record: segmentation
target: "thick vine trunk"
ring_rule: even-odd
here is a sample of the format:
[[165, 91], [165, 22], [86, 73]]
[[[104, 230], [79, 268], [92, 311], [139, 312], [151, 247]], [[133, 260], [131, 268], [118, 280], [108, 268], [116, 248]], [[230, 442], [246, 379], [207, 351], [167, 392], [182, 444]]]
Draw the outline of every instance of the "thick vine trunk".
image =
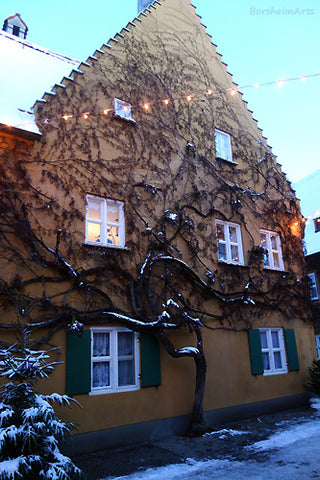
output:
[[202, 351], [200, 356], [194, 358], [196, 369], [196, 375], [195, 396], [193, 405], [192, 418], [191, 429], [190, 433], [194, 435], [201, 435], [205, 430], [205, 425], [203, 413], [203, 405], [206, 380], [207, 362]]

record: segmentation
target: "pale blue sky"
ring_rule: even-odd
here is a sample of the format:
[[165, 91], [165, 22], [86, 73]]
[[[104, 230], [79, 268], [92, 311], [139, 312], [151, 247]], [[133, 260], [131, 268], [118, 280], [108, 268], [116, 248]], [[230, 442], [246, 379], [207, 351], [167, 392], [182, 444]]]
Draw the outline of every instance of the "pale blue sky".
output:
[[[192, 0], [208, 31], [232, 74], [235, 82], [242, 85], [266, 82], [280, 79], [320, 73], [319, 53], [320, 49], [320, 5], [318, 0], [249, 0], [221, 2], [221, 0]], [[5, 0], [0, 0], [0, 23], [12, 13], [19, 12], [29, 28], [28, 41], [83, 61], [112, 36], [137, 15], [137, 0], [57, 0], [53, 1], [33, 0], [11, 0], [10, 4]], [[319, 150], [318, 146], [320, 101], [320, 76], [309, 79], [304, 83], [298, 81], [285, 83], [282, 89], [275, 85], [244, 89], [244, 97], [273, 149], [290, 181], [296, 181], [319, 168]]]

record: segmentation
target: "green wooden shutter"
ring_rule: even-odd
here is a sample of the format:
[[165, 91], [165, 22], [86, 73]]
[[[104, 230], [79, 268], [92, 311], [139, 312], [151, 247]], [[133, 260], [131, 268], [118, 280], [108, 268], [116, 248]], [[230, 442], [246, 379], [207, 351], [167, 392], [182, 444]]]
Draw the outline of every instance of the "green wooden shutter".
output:
[[140, 337], [141, 366], [141, 387], [157, 386], [161, 384], [161, 377], [160, 354], [159, 343], [157, 339], [151, 335], [147, 334], [141, 334]]
[[249, 341], [250, 355], [252, 375], [257, 375], [264, 373], [263, 361], [262, 357], [261, 344], [260, 333], [258, 329], [249, 329], [248, 332]]
[[299, 367], [299, 362], [296, 344], [295, 334], [294, 329], [285, 329], [284, 332], [286, 346], [289, 372], [290, 371], [294, 371], [299, 370], [300, 366]]
[[91, 349], [90, 342], [91, 338], [89, 330], [84, 330], [81, 337], [68, 333], [67, 338], [66, 367], [66, 393], [70, 395], [88, 393], [91, 388]]

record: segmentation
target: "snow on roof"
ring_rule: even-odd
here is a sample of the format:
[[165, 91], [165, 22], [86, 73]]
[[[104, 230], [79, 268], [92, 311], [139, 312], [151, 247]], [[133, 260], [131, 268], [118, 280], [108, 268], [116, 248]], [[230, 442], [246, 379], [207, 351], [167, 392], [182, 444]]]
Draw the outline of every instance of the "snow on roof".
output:
[[1, 67], [0, 84], [0, 124], [9, 125], [24, 131], [34, 133], [40, 133], [35, 123], [32, 108], [36, 101], [41, 98], [46, 91], [50, 91], [55, 84], [60, 82], [64, 76], [68, 76], [73, 69], [78, 67], [80, 63], [79, 61], [38, 46], [20, 38], [0, 30], [0, 63]]

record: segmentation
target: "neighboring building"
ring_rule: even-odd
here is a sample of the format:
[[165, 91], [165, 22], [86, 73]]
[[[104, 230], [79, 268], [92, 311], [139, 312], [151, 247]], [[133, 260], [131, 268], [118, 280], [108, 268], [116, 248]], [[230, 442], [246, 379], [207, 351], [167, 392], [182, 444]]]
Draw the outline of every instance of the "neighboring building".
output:
[[[304, 389], [308, 368], [315, 353], [313, 331], [303, 293], [305, 272], [301, 240], [303, 220], [294, 194], [220, 56], [189, 0], [157, 0], [79, 66], [62, 56], [63, 66], [74, 69], [42, 96], [35, 92], [33, 133], [38, 136], [23, 164], [29, 184], [20, 186], [27, 201], [18, 202], [12, 225], [24, 209], [31, 214], [11, 230], [6, 246], [0, 243], [1, 270], [12, 299], [17, 297], [14, 313], [3, 300], [8, 322], [18, 316], [18, 327], [27, 322], [39, 342], [60, 345], [62, 362], [42, 389], [72, 394], [85, 409], [64, 412], [65, 418], [80, 426], [69, 447], [78, 452], [186, 430], [194, 402], [194, 385], [200, 357], [203, 347], [208, 367], [204, 402], [205, 420], [210, 424], [302, 404], [306, 398]], [[1, 32], [9, 46], [18, 41]], [[0, 121], [9, 135], [10, 131], [0, 111]], [[2, 339], [9, 338], [5, 327]]]
[[2, 30], [20, 38], [25, 39], [26, 39], [28, 28], [26, 24], [22, 19], [19, 13], [15, 13], [17, 14], [10, 16], [6, 19], [5, 19]]
[[296, 191], [297, 196], [300, 200], [302, 214], [305, 218], [305, 227], [304, 246], [310, 284], [310, 296], [312, 303], [312, 309], [315, 333], [317, 356], [320, 360], [320, 300], [319, 296], [320, 280], [320, 170], [318, 170], [292, 185]]

